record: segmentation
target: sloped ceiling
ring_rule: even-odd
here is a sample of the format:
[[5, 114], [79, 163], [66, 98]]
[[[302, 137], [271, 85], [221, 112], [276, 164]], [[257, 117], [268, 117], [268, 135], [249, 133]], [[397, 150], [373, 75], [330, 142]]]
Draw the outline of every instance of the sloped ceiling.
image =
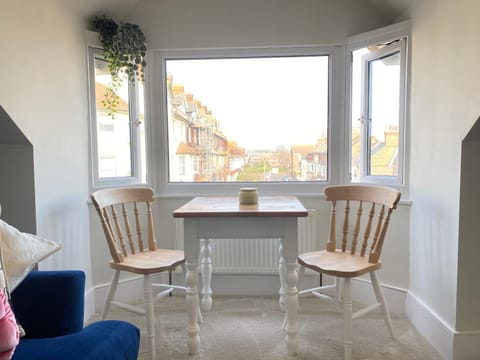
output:
[[414, 2], [420, 0], [366, 0], [370, 5], [375, 8], [381, 13], [385, 15], [394, 19], [402, 15]]
[[21, 145], [32, 145], [5, 110], [0, 104], [0, 144]]
[[[129, 15], [142, 0], [61, 0], [63, 1], [76, 12], [82, 16], [87, 17], [91, 16], [91, 15], [104, 13], [118, 20], [127, 19]], [[394, 19], [401, 15], [411, 4], [419, 0], [363, 0], [368, 4], [385, 16]]]
[[98, 14], [105, 14], [117, 20], [122, 20], [128, 17], [141, 0], [70, 0], [61, 0], [68, 6], [80, 15], [80, 16], [87, 17]]

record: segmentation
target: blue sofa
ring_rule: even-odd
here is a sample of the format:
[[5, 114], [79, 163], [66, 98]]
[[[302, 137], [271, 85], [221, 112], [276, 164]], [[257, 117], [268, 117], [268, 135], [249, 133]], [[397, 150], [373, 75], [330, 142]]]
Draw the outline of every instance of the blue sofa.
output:
[[14, 353], [12, 360], [133, 360], [137, 359], [139, 347], [139, 330], [136, 326], [123, 321], [109, 320], [99, 321], [84, 327], [84, 302], [85, 274], [81, 271], [72, 271], [35, 271], [29, 274], [26, 279], [11, 293], [13, 310], [18, 320], [25, 330], [26, 336], [22, 338]]

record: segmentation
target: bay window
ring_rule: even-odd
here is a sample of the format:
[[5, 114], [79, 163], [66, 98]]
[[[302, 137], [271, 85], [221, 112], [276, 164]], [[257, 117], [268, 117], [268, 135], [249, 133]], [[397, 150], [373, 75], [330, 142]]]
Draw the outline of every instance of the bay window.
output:
[[121, 102], [117, 113], [113, 119], [101, 105], [102, 92], [108, 81], [108, 71], [99, 49], [89, 48], [91, 103], [92, 175], [93, 187], [146, 183], [145, 138], [150, 145], [148, 155], [149, 184], [163, 195], [183, 195], [235, 193], [244, 185], [258, 187], [261, 194], [278, 193], [305, 195], [322, 193], [324, 185], [353, 182], [385, 184], [405, 189], [407, 151], [406, 142], [407, 75], [409, 23], [405, 22], [351, 37], [346, 45], [330, 46], [290, 46], [282, 47], [174, 50], [152, 50], [146, 80], [148, 88], [147, 104], [149, 111], [145, 133], [143, 86], [126, 82], [119, 92]]

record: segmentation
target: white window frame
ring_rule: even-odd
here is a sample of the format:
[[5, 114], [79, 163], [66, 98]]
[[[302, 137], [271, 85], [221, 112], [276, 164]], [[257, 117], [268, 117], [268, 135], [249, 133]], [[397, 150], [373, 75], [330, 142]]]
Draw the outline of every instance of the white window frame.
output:
[[[401, 185], [403, 181], [403, 164], [404, 145], [405, 113], [405, 82], [401, 80], [405, 78], [405, 63], [406, 39], [402, 38], [394, 43], [386, 46], [373, 53], [362, 56], [362, 97], [361, 102], [362, 106], [361, 125], [361, 160], [360, 177], [363, 182], [372, 183], [381, 182], [390, 185]], [[398, 157], [398, 172], [397, 176], [388, 176], [370, 175], [368, 171], [370, 167], [371, 156], [370, 151], [370, 141], [371, 125], [370, 104], [371, 100], [370, 95], [371, 91], [370, 87], [369, 68], [370, 63], [386, 56], [395, 54], [399, 52], [400, 58], [400, 71], [399, 98], [401, 99], [399, 103], [399, 130]]]
[[136, 81], [129, 85], [129, 116], [131, 144], [130, 148], [131, 156], [131, 176], [117, 177], [99, 177], [99, 168], [97, 134], [97, 119], [95, 89], [95, 66], [94, 61], [95, 57], [103, 57], [101, 48], [97, 46], [91, 46], [87, 46], [88, 66], [89, 112], [90, 142], [90, 170], [91, 186], [92, 190], [108, 187], [114, 187], [146, 184], [142, 179], [141, 144], [139, 126], [139, 108], [138, 104], [139, 100], [138, 86], [144, 86]]
[[[328, 126], [328, 180], [323, 182], [254, 183], [262, 194], [292, 194], [300, 196], [318, 195], [323, 193], [324, 186], [350, 182], [351, 162], [351, 107], [352, 51], [377, 43], [386, 43], [403, 38], [407, 38], [405, 61], [404, 85], [405, 97], [400, 141], [403, 142], [403, 158], [399, 166], [400, 176], [394, 181], [377, 176], [363, 177], [361, 182], [382, 184], [394, 186], [407, 196], [408, 186], [409, 139], [408, 134], [409, 84], [410, 38], [410, 20], [350, 37], [346, 44], [327, 46], [299, 46], [235, 48], [193, 49], [149, 50], [149, 65], [146, 72], [145, 103], [145, 128], [147, 184], [156, 188], [157, 195], [168, 197], [187, 197], [200, 194], [235, 194], [241, 186], [252, 186], [252, 183], [168, 183], [168, 155], [167, 112], [165, 88], [165, 59], [276, 56], [329, 55], [329, 103]], [[96, 118], [94, 86], [94, 75], [93, 58], [89, 54], [88, 59], [90, 129], [90, 160], [91, 185], [92, 191], [96, 188], [145, 184], [140, 178], [140, 149], [132, 145], [134, 169], [132, 169], [134, 176], [122, 178], [98, 178]], [[101, 52], [96, 33], [87, 32], [88, 53], [94, 49]]]
[[[294, 194], [298, 196], [323, 193], [323, 187], [330, 184], [338, 183], [342, 177], [340, 171], [343, 167], [338, 165], [343, 163], [345, 138], [342, 131], [342, 126], [344, 114], [344, 106], [343, 99], [345, 79], [343, 75], [345, 66], [344, 46], [289, 46], [287, 47], [224, 48], [218, 49], [160, 50], [153, 51], [153, 61], [150, 69], [152, 76], [150, 98], [150, 107], [152, 118], [152, 178], [158, 193], [164, 196], [176, 196], [181, 195], [188, 196], [202, 194], [236, 194], [241, 186], [254, 186], [258, 188], [261, 194]], [[271, 182], [249, 183], [236, 182], [214, 183], [170, 183], [168, 177], [168, 168], [167, 97], [165, 93], [166, 86], [165, 61], [170, 59], [220, 58], [237, 57], [298, 56], [311, 55], [329, 55], [329, 74], [328, 155], [328, 165], [329, 179], [324, 182]]]
[[[353, 51], [375, 44], [385, 44], [392, 43], [391, 48], [383, 51], [389, 51], [395, 47], [400, 51], [400, 76], [401, 82], [400, 86], [399, 141], [398, 164], [398, 176], [384, 176], [368, 175], [366, 172], [368, 164], [368, 139], [364, 139], [367, 133], [365, 130], [366, 126], [362, 126], [361, 135], [361, 166], [360, 175], [361, 183], [372, 183], [383, 185], [394, 186], [406, 194], [408, 189], [407, 178], [408, 180], [409, 139], [407, 135], [408, 123], [409, 94], [408, 90], [409, 78], [410, 36], [410, 20], [399, 23], [350, 37], [347, 44], [347, 51], [350, 61], [347, 62], [347, 83], [346, 87], [348, 96], [350, 100], [347, 105], [346, 124], [348, 139], [348, 144], [351, 144], [352, 92], [352, 69], [353, 59], [352, 55]], [[365, 107], [366, 99], [362, 99], [362, 116], [365, 116]], [[348, 158], [348, 164], [351, 164], [351, 151], [349, 151]], [[365, 93], [368, 89], [364, 88], [361, 93]], [[383, 50], [379, 50], [379, 55], [382, 51]], [[347, 180], [350, 181], [350, 175]], [[397, 41], [396, 45], [392, 44]]]

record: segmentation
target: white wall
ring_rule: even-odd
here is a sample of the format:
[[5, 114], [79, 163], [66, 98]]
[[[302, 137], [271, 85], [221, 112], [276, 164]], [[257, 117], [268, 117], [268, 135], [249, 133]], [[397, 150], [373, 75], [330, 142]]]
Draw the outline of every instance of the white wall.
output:
[[151, 49], [167, 49], [213, 47], [264, 46], [323, 44], [344, 43], [347, 36], [380, 27], [389, 24], [364, 1], [340, 0], [333, 1], [325, 0], [264, 0], [260, 1], [250, 0], [239, 1], [231, 0], [204, 0], [200, 1], [174, 0], [157, 1], [153, 0], [142, 0], [129, 18], [141, 25], [147, 37], [147, 41]]
[[34, 152], [37, 223], [37, 234], [63, 244], [62, 250], [40, 264], [40, 269], [84, 269], [87, 273], [87, 288], [91, 282], [90, 271], [89, 228], [86, 202], [88, 195], [88, 137], [84, 25], [81, 19], [69, 12], [58, 0], [38, 1], [22, 0], [14, 1], [0, 0], [0, 102], [33, 145]]
[[[411, 147], [410, 192], [413, 203], [411, 215], [410, 248], [410, 291], [414, 300], [411, 319], [434, 344], [443, 351], [444, 357], [461, 359], [480, 358], [479, 350], [469, 353], [454, 352], [452, 345], [452, 336], [467, 335], [461, 331], [473, 331], [471, 338], [478, 343], [480, 332], [480, 317], [478, 307], [463, 301], [464, 306], [459, 306], [459, 299], [464, 295], [457, 279], [461, 277], [473, 287], [478, 287], [478, 273], [456, 270], [462, 268], [468, 268], [458, 256], [463, 241], [459, 236], [459, 217], [461, 142], [479, 115], [480, 93], [477, 88], [480, 81], [480, 69], [478, 63], [480, 52], [478, 36], [480, 29], [478, 18], [480, 2], [465, 0], [454, 1], [418, 1], [411, 10], [412, 24], [411, 123]], [[435, 323], [444, 329], [438, 337], [429, 325]], [[446, 333], [450, 333], [450, 340], [443, 337]], [[474, 249], [478, 256], [479, 242]]]

